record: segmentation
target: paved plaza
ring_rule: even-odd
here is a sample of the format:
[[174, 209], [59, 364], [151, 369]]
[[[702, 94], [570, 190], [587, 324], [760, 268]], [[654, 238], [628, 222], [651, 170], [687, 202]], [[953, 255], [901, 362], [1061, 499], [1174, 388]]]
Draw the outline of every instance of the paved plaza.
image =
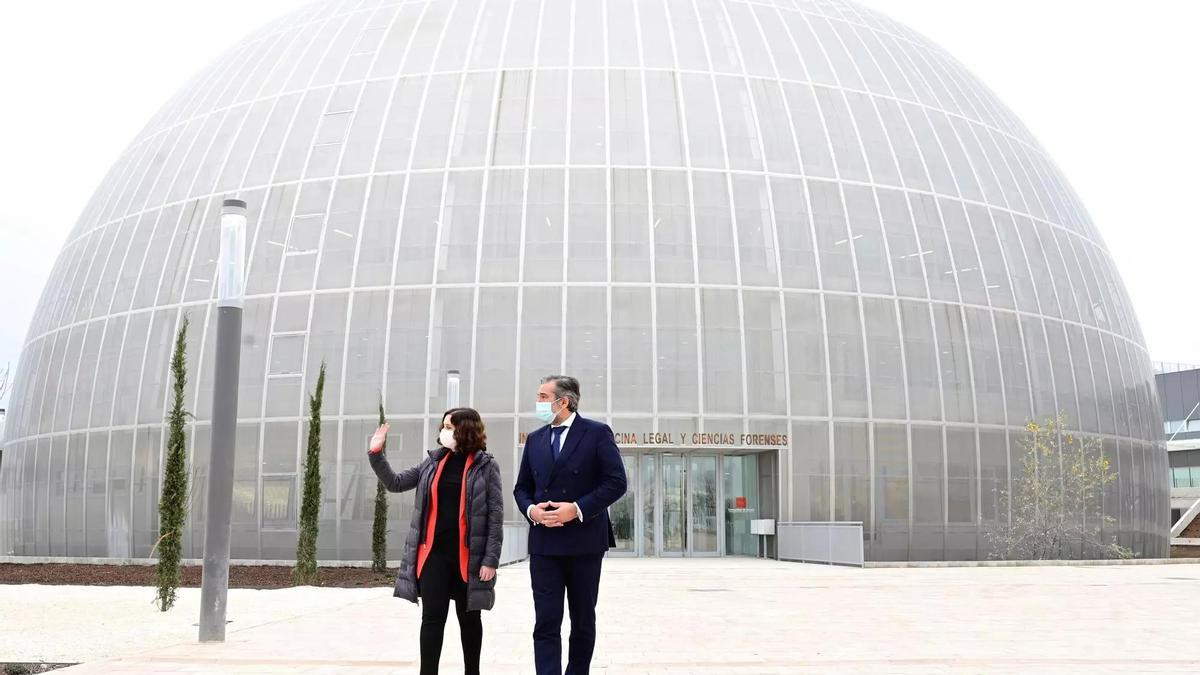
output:
[[[1200, 564], [1074, 567], [898, 569], [854, 569], [733, 558], [684, 560], [610, 559], [606, 563], [598, 612], [600, 630], [593, 673], [1008, 673], [1197, 672], [1193, 650], [1178, 648], [1176, 628], [1192, 623], [1200, 600]], [[391, 597], [389, 589], [295, 589], [231, 592], [228, 641], [218, 645], [195, 644], [198, 589], [183, 589], [179, 607], [162, 616], [153, 608], [153, 589], [0, 586], [0, 660], [87, 661], [62, 673], [415, 673], [418, 661], [419, 608]], [[484, 673], [532, 673], [532, 611], [527, 564], [502, 568], [496, 610], [485, 614]], [[444, 645], [443, 673], [461, 672], [462, 659], [453, 615]]]

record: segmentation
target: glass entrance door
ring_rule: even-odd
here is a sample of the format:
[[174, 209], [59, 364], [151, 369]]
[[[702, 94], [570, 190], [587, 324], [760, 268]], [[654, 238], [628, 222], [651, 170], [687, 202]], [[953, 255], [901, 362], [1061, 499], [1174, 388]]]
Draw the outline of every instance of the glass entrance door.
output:
[[721, 457], [714, 455], [647, 453], [623, 455], [629, 488], [626, 493], [610, 510], [617, 546], [611, 551], [615, 555], [651, 556], [719, 556], [724, 548], [725, 529], [722, 524], [722, 505]]
[[714, 456], [702, 456], [694, 455], [689, 458], [689, 470], [687, 474], [687, 487], [690, 511], [689, 516], [690, 554], [698, 556], [719, 554], [718, 502], [718, 458]]
[[662, 522], [662, 536], [658, 544], [657, 555], [668, 556], [681, 556], [688, 552], [689, 530], [687, 523], [688, 500], [687, 495], [687, 471], [684, 458], [678, 455], [659, 455], [660, 490], [661, 498], [659, 506]]

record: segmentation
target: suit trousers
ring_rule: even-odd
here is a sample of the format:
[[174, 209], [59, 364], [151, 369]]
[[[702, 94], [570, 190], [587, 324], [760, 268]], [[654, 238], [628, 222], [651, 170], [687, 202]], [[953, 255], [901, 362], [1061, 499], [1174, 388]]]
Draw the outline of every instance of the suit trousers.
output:
[[565, 593], [570, 614], [571, 628], [566, 675], [585, 675], [589, 673], [596, 637], [596, 608], [604, 553], [597, 554], [564, 556], [535, 554], [530, 556], [530, 571], [535, 610], [534, 646], [536, 671], [538, 675], [562, 675], [562, 653], [561, 626], [564, 613], [563, 601]]

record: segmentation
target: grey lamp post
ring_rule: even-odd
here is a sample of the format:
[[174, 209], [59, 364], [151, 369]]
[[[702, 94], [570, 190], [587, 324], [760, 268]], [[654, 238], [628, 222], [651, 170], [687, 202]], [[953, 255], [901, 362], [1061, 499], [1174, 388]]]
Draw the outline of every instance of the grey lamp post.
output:
[[232, 498], [234, 470], [243, 296], [246, 217], [246, 202], [236, 199], [225, 199], [222, 206], [220, 225], [220, 251], [218, 263], [217, 328], [213, 409], [201, 599], [199, 638], [200, 642], [224, 642], [225, 635], [230, 549]]
[[447, 395], [447, 409], [455, 408], [459, 406], [460, 378], [459, 370], [449, 370], [447, 373], [447, 385], [446, 389]]

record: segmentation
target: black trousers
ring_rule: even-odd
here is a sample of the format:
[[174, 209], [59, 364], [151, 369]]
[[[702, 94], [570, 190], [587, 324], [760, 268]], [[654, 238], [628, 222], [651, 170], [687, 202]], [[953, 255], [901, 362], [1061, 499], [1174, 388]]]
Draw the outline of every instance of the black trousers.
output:
[[427, 559], [419, 579], [419, 591], [422, 604], [422, 620], [420, 638], [421, 675], [437, 675], [450, 602], [454, 600], [460, 631], [466, 675], [478, 675], [482, 642], [481, 611], [467, 611], [467, 583], [460, 577], [458, 561], [449, 555], [435, 551]]
[[534, 646], [536, 671], [538, 675], [562, 675], [562, 653], [561, 626], [564, 612], [563, 599], [565, 593], [570, 614], [571, 628], [566, 675], [585, 675], [589, 673], [596, 637], [596, 607], [604, 554], [564, 556], [530, 555], [530, 571], [535, 610]]

